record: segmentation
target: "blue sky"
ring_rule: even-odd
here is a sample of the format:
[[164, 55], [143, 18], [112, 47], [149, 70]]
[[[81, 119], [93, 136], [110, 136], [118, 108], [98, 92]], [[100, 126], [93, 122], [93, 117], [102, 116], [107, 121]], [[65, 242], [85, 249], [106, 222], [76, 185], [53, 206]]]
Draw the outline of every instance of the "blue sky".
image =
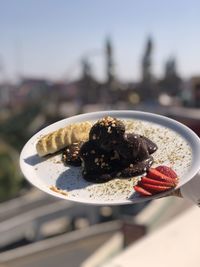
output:
[[140, 61], [146, 39], [149, 34], [153, 37], [154, 42], [153, 63], [153, 69], [156, 76], [162, 75], [164, 63], [169, 56], [175, 55], [177, 59], [178, 71], [185, 77], [192, 75], [200, 74], [200, 0], [183, 1], [139, 0], [58, 0], [0, 0], [0, 65], [3, 65], [4, 76], [8, 78], [15, 78], [17, 73], [33, 76], [45, 76], [54, 79], [69, 79], [78, 75], [80, 71], [79, 62], [84, 55], [88, 54], [95, 75], [99, 78], [104, 78], [104, 68], [103, 47], [106, 36], [111, 35], [113, 43], [116, 67], [116, 72], [122, 80], [133, 80], [140, 77]]

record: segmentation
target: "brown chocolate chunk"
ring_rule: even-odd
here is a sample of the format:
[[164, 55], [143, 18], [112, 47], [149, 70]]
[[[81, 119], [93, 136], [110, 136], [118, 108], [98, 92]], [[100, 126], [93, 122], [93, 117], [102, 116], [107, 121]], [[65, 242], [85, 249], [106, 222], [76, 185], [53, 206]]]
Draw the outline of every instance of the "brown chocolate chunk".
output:
[[90, 175], [94, 174], [94, 175], [110, 173], [113, 172], [115, 168], [119, 168], [120, 159], [119, 158], [113, 150], [109, 152], [105, 150], [98, 146], [98, 142], [89, 140], [83, 144], [80, 150], [80, 157], [83, 163], [83, 175], [85, 178], [87, 173], [87, 175], [91, 174]]
[[81, 142], [79, 143], [74, 143], [71, 145], [67, 147], [63, 150], [62, 157], [62, 161], [65, 163], [63, 164], [68, 164], [74, 166], [81, 166], [81, 160], [79, 155], [80, 149], [83, 143]]
[[94, 124], [90, 131], [89, 135], [89, 139], [92, 140], [96, 140], [101, 148], [108, 150], [114, 149], [118, 143], [122, 141], [125, 131], [125, 126], [122, 121], [118, 120], [119, 119], [109, 117], [105, 117]]

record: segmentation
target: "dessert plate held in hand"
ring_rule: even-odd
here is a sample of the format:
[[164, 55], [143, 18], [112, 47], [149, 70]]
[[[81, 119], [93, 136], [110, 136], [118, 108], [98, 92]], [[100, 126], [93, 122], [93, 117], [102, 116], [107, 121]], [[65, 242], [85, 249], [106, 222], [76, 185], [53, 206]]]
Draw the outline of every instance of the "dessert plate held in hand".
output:
[[171, 167], [177, 174], [179, 178], [179, 182], [176, 188], [178, 188], [190, 180], [197, 173], [200, 168], [200, 140], [194, 132], [182, 124], [166, 117], [150, 113], [135, 111], [127, 111], [106, 111], [83, 114], [59, 121], [45, 128], [36, 134], [27, 142], [22, 151], [20, 157], [20, 165], [24, 175], [30, 183], [47, 193], [63, 199], [83, 203], [101, 205], [111, 205], [130, 204], [145, 201], [163, 196], [170, 192], [164, 192], [148, 197], [143, 197], [134, 191], [133, 187], [137, 182], [140, 177], [132, 177], [128, 179], [114, 179], [106, 183], [98, 184], [90, 183], [84, 180], [82, 176], [80, 167], [64, 166], [61, 160], [61, 153], [46, 157], [38, 157], [36, 149], [36, 144], [40, 137], [67, 125], [79, 122], [90, 121], [94, 123], [98, 120], [106, 116], [110, 116], [122, 120], [125, 124], [127, 132], [133, 132], [147, 137], [157, 144], [158, 150], [153, 154], [154, 160], [153, 168], [159, 165], [165, 165]]

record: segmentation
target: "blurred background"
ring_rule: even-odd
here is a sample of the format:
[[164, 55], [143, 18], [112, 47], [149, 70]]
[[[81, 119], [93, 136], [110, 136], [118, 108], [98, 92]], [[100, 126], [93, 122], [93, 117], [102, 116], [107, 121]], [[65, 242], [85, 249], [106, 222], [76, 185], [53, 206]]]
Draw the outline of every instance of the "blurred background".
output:
[[[146, 203], [129, 206], [103, 207], [90, 207], [62, 201], [46, 195], [28, 184], [20, 172], [18, 163], [20, 151], [28, 139], [40, 129], [56, 121], [76, 114], [94, 111], [116, 109], [142, 110], [161, 114], [175, 119], [187, 125], [200, 136], [200, 19], [199, 15], [200, 3], [194, 0], [188, 1], [158, 1], [104, 0], [100, 1], [84, 0], [67, 1], [61, 0], [0, 0], [0, 184], [0, 265], [5, 266], [27, 267], [38, 266], [81, 266], [85, 267], [122, 266], [132, 266], [128, 260], [138, 246], [136, 240], [150, 237], [153, 241], [154, 230], [158, 231], [169, 222], [174, 232], [173, 223], [179, 216], [185, 216], [176, 230], [182, 231], [180, 225], [184, 224], [187, 212], [197, 220], [198, 212], [192, 212], [191, 204], [185, 200], [171, 197]], [[126, 264], [112, 265], [112, 259], [123, 254], [130, 246], [133, 252], [124, 255]], [[144, 258], [139, 262], [141, 266], [147, 266]], [[180, 238], [176, 240], [177, 246], [184, 241]], [[200, 260], [197, 264], [189, 266], [200, 266]]]

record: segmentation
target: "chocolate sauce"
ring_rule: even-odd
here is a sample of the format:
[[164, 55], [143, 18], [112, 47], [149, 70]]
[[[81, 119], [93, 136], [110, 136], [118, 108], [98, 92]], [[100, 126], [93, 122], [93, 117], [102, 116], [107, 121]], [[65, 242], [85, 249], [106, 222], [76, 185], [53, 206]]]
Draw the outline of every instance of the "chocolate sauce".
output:
[[148, 138], [144, 136], [140, 135], [141, 138], [144, 139], [147, 145], [149, 154], [151, 154], [155, 152], [158, 148], [156, 144]]

